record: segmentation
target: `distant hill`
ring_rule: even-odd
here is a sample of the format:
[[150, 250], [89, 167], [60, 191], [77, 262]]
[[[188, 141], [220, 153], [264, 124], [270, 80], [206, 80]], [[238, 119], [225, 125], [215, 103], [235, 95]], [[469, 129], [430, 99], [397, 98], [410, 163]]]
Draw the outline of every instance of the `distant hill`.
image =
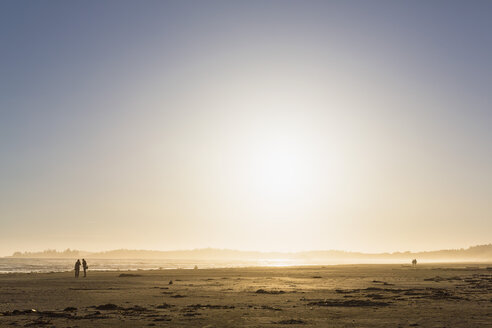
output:
[[50, 249], [39, 252], [16, 252], [10, 257], [13, 258], [72, 258], [77, 257], [82, 255], [80, 254], [90, 254], [89, 252], [85, 252], [76, 250], [67, 249], [64, 251], [58, 251], [53, 249]]
[[321, 251], [310, 251], [290, 253], [275, 252], [239, 251], [235, 250], [207, 248], [203, 249], [168, 251], [142, 250], [132, 250], [122, 249], [103, 252], [90, 252], [66, 249], [68, 250], [59, 252], [55, 250], [46, 250], [42, 252], [16, 252], [10, 257], [15, 258], [74, 258], [83, 257], [96, 259], [184, 259], [215, 260], [270, 260], [275, 259], [316, 261], [339, 261], [348, 260], [352, 261], [359, 260], [368, 261], [372, 260], [387, 261], [396, 260], [394, 261], [407, 260], [415, 258], [420, 260], [437, 261], [492, 261], [492, 244], [469, 247], [466, 249], [454, 249], [434, 251], [418, 252], [370, 253], [350, 252], [333, 250]]

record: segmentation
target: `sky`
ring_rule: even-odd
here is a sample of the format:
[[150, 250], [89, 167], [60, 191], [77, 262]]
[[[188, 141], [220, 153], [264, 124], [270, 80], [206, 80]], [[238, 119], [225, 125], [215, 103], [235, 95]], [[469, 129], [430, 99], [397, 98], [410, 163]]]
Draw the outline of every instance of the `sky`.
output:
[[262, 251], [343, 250], [373, 252], [459, 248], [492, 242], [492, 1], [48, 1], [5, 0], [0, 2], [0, 256], [22, 251], [69, 248], [93, 251], [121, 248], [167, 250], [211, 247]]

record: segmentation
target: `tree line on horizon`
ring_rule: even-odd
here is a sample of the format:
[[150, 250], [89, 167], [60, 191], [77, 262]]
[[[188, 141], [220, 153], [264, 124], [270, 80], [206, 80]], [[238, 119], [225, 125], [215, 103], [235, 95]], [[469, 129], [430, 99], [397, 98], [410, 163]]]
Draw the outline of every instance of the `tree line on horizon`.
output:
[[58, 251], [55, 249], [48, 249], [43, 251], [37, 252], [21, 252], [17, 251], [13, 253], [12, 257], [18, 258], [19, 257], [30, 258], [34, 258], [38, 257], [43, 258], [59, 258], [57, 257], [66, 258], [71, 258], [79, 256], [80, 251], [76, 250], [72, 250], [69, 248], [65, 249], [67, 250], [62, 251]]
[[68, 249], [61, 251], [50, 249], [39, 252], [16, 252], [10, 257], [15, 258], [76, 258], [81, 257], [107, 259], [180, 259], [229, 260], [233, 259], [240, 260], [283, 259], [301, 260], [324, 259], [342, 260], [343, 259], [362, 259], [366, 260], [375, 259], [404, 259], [417, 257], [421, 259], [476, 260], [492, 260], [492, 244], [473, 246], [467, 248], [442, 250], [436, 251], [414, 252], [372, 253], [352, 252], [335, 250], [319, 251], [308, 251], [288, 253], [284, 252], [265, 252], [207, 248], [201, 249], [169, 251], [143, 250], [135, 250], [121, 249], [102, 252], [90, 252]]

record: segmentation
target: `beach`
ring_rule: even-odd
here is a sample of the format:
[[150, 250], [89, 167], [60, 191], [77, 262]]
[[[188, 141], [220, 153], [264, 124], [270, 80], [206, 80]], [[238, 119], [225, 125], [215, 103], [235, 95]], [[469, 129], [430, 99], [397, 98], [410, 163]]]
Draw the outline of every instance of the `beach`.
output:
[[0, 275], [0, 327], [272, 327], [492, 327], [492, 272], [490, 264], [419, 264], [416, 268], [406, 265], [349, 265], [290, 267], [263, 267], [212, 269], [185, 269], [138, 271], [88, 272], [87, 278], [74, 278], [73, 272], [44, 273], [17, 273]]

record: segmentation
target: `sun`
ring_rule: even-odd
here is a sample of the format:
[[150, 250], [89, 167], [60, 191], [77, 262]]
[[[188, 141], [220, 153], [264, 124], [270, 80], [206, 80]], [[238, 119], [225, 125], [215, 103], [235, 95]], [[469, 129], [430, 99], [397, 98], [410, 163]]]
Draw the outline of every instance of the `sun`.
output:
[[287, 194], [294, 193], [301, 188], [308, 176], [308, 168], [303, 166], [302, 153], [286, 144], [287, 145], [266, 145], [258, 150], [258, 154], [252, 160], [251, 172], [254, 179], [251, 181], [255, 183], [261, 194]]
[[246, 168], [247, 172], [247, 184], [252, 192], [258, 197], [270, 201], [289, 201], [306, 192], [313, 183], [314, 175], [312, 164], [312, 158], [307, 145], [303, 145], [301, 141], [291, 137], [277, 137], [275, 138], [266, 138], [260, 143], [255, 145], [250, 151], [247, 160], [248, 164]]

